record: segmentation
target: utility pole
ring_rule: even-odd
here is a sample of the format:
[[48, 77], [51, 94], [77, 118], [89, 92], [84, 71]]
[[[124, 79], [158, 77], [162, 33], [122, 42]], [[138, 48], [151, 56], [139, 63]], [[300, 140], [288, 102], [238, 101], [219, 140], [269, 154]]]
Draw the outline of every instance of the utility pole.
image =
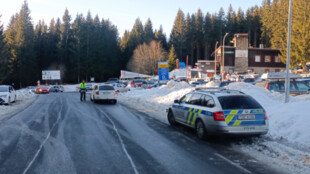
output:
[[217, 49], [218, 41], [216, 41], [215, 49], [214, 54], [215, 52], [215, 57], [214, 61], [215, 59], [214, 64], [215, 64], [214, 71], [215, 69], [214, 75], [216, 76], [217, 71], [216, 73], [217, 69], [216, 68], [217, 57], [217, 53], [216, 51]]
[[291, 26], [292, 10], [292, 0], [289, 0], [289, 6], [288, 23], [288, 31], [287, 48], [287, 56], [286, 67], [286, 71], [285, 88], [285, 103], [288, 103], [289, 101], [290, 85], [289, 69], [290, 65], [290, 51], [291, 35]]
[[[221, 72], [221, 74], [224, 70], [225, 62], [225, 42], [226, 36], [230, 33], [226, 33], [223, 39], [223, 68]], [[221, 78], [224, 80], [224, 77]]]

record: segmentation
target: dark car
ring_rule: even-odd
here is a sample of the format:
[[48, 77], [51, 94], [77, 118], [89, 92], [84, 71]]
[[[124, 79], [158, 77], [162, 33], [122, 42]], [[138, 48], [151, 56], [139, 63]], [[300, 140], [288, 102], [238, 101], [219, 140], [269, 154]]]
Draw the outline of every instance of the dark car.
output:
[[243, 82], [248, 83], [250, 83], [254, 85], [256, 84], [255, 78], [245, 78], [243, 81]]
[[50, 92], [63, 92], [64, 90], [65, 89], [61, 86], [56, 85], [51, 87], [50, 87], [49, 91], [50, 89]]
[[219, 86], [220, 88], [228, 86], [230, 83], [234, 83], [236, 81], [224, 81], [220, 83]]
[[106, 83], [110, 83], [111, 84], [120, 82], [119, 81], [119, 79], [117, 78], [109, 78]]
[[[293, 80], [291, 81], [290, 82], [290, 95], [294, 96], [304, 94], [308, 94], [310, 91], [310, 87], [305, 83], [307, 82]], [[275, 81], [266, 81], [257, 83], [259, 87], [260, 86], [264, 87], [267, 89], [271, 91], [275, 91], [277, 92], [284, 93], [285, 91], [285, 81], [283, 80], [279, 80]]]

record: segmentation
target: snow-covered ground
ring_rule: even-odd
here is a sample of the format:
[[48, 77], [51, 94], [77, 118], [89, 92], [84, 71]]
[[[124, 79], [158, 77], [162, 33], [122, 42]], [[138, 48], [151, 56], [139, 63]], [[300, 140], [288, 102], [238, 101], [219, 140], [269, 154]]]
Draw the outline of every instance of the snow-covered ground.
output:
[[0, 121], [5, 115], [10, 114], [14, 114], [21, 111], [23, 109], [30, 105], [36, 98], [37, 95], [30, 91], [26, 89], [20, 89], [22, 90], [17, 90], [16, 93], [17, 95], [16, 102], [11, 104], [12, 105], [0, 105]]
[[[268, 134], [262, 138], [251, 144], [241, 144], [240, 149], [246, 152], [252, 151], [258, 158], [260, 153], [262, 160], [266, 157], [270, 157], [270, 161], [283, 161], [287, 165], [292, 166], [292, 172], [303, 173], [306, 171], [310, 171], [310, 128], [309, 124], [310, 120], [310, 95], [306, 95], [294, 97], [290, 97], [290, 103], [284, 103], [284, 95], [276, 92], [271, 92], [263, 88], [251, 84], [241, 83], [233, 83], [228, 86], [229, 89], [239, 90], [253, 97], [264, 107], [267, 112], [270, 130]], [[163, 122], [167, 123], [166, 110], [173, 101], [194, 89], [190, 87], [184, 82], [180, 83], [169, 80], [168, 85], [146, 90], [133, 90], [119, 95], [118, 100], [146, 112], [150, 113], [149, 115]], [[212, 82], [206, 85], [211, 88], [214, 83]]]
[[72, 85], [62, 85], [64, 88], [64, 92], [74, 92], [78, 91], [79, 84], [74, 84]]

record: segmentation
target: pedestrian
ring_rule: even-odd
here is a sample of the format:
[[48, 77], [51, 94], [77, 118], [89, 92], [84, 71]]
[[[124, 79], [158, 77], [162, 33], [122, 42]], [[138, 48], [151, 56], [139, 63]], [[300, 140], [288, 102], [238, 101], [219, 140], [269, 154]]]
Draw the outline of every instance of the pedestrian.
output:
[[86, 99], [86, 84], [84, 79], [81, 84], [80, 82], [80, 100], [83, 101], [83, 99], [85, 103]]

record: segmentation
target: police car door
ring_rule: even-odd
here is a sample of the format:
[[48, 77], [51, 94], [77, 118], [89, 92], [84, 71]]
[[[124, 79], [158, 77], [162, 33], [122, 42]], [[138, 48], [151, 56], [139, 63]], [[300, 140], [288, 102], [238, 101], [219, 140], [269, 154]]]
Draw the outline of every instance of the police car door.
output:
[[194, 122], [201, 107], [202, 101], [202, 95], [198, 93], [195, 93], [191, 96], [190, 100], [186, 103], [182, 121], [183, 123], [191, 126], [193, 122]]
[[176, 120], [180, 122], [183, 122], [184, 118], [184, 113], [186, 109], [186, 104], [190, 99], [192, 95], [190, 92], [189, 94], [187, 94], [181, 98], [179, 103], [174, 103], [173, 106], [174, 115]]

